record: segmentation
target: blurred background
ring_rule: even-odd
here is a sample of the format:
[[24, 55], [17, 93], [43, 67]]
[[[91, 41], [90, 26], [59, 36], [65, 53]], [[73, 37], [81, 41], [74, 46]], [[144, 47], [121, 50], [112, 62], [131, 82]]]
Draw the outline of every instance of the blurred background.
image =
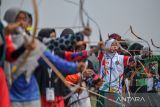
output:
[[[108, 38], [108, 34], [117, 33], [122, 36], [123, 39], [125, 39], [133, 41], [139, 41], [138, 39], [131, 34], [129, 28], [131, 24], [135, 33], [149, 42], [151, 46], [152, 46], [150, 40], [152, 38], [155, 44], [159, 46], [160, 46], [160, 11], [159, 13], [160, 7], [160, 0], [84, 0], [84, 9], [88, 14], [88, 16], [92, 18], [99, 26], [101, 31], [103, 40], [105, 40]], [[79, 14], [79, 0], [37, 0], [39, 12], [39, 29], [46, 27], [52, 27], [56, 28], [57, 34], [59, 35], [63, 29], [67, 27], [71, 27], [73, 28], [75, 32], [81, 30], [82, 26]], [[0, 18], [2, 19], [4, 14], [7, 9], [13, 7], [17, 7], [28, 11], [32, 13], [33, 13], [32, 2], [32, 0], [1, 0], [0, 14]], [[92, 44], [96, 44], [99, 40], [99, 35], [97, 27], [95, 23], [93, 23], [90, 19], [89, 23], [92, 30], [93, 31], [90, 40]], [[84, 14], [83, 17], [85, 24], [88, 22], [88, 19]], [[159, 51], [159, 50], [152, 47], [152, 50]]]

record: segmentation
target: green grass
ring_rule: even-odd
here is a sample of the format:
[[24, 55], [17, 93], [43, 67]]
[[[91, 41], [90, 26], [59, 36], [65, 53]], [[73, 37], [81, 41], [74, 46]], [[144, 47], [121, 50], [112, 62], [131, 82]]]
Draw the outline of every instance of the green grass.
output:
[[92, 96], [90, 97], [91, 101], [91, 107], [96, 107], [96, 96]]

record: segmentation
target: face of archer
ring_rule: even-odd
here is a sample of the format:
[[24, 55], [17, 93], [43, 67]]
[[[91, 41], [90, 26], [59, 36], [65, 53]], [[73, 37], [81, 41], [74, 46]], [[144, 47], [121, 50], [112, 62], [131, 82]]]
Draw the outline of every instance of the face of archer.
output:
[[21, 27], [25, 29], [28, 25], [28, 22], [27, 17], [25, 12], [21, 12], [17, 15], [16, 22], [19, 22]]
[[51, 32], [50, 34], [50, 38], [55, 39], [56, 39], [56, 32]]
[[80, 52], [86, 49], [86, 46], [84, 45], [80, 45], [82, 46], [78, 46], [78, 49], [77, 47], [76, 52]]
[[119, 47], [117, 42], [113, 42], [110, 48], [110, 52], [113, 53], [118, 51]]

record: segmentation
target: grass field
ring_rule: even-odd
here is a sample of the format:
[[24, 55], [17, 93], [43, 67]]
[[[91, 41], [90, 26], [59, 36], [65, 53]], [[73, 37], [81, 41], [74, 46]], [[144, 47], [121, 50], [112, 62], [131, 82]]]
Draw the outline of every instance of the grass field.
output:
[[96, 96], [92, 96], [90, 97], [91, 101], [91, 107], [96, 107]]

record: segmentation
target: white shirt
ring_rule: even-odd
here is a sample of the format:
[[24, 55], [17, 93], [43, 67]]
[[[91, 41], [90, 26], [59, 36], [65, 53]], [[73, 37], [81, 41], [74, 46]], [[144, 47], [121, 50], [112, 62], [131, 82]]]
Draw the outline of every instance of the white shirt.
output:
[[128, 56], [120, 55], [117, 53], [116, 53], [112, 56], [110, 56], [106, 53], [100, 52], [99, 56], [98, 57], [98, 58], [101, 62], [100, 75], [103, 80], [105, 80], [105, 81], [102, 86], [101, 86], [99, 90], [107, 92], [113, 92], [122, 93], [122, 84], [121, 84], [122, 82], [124, 70], [124, 65], [125, 67], [128, 63], [129, 56], [128, 58]]

